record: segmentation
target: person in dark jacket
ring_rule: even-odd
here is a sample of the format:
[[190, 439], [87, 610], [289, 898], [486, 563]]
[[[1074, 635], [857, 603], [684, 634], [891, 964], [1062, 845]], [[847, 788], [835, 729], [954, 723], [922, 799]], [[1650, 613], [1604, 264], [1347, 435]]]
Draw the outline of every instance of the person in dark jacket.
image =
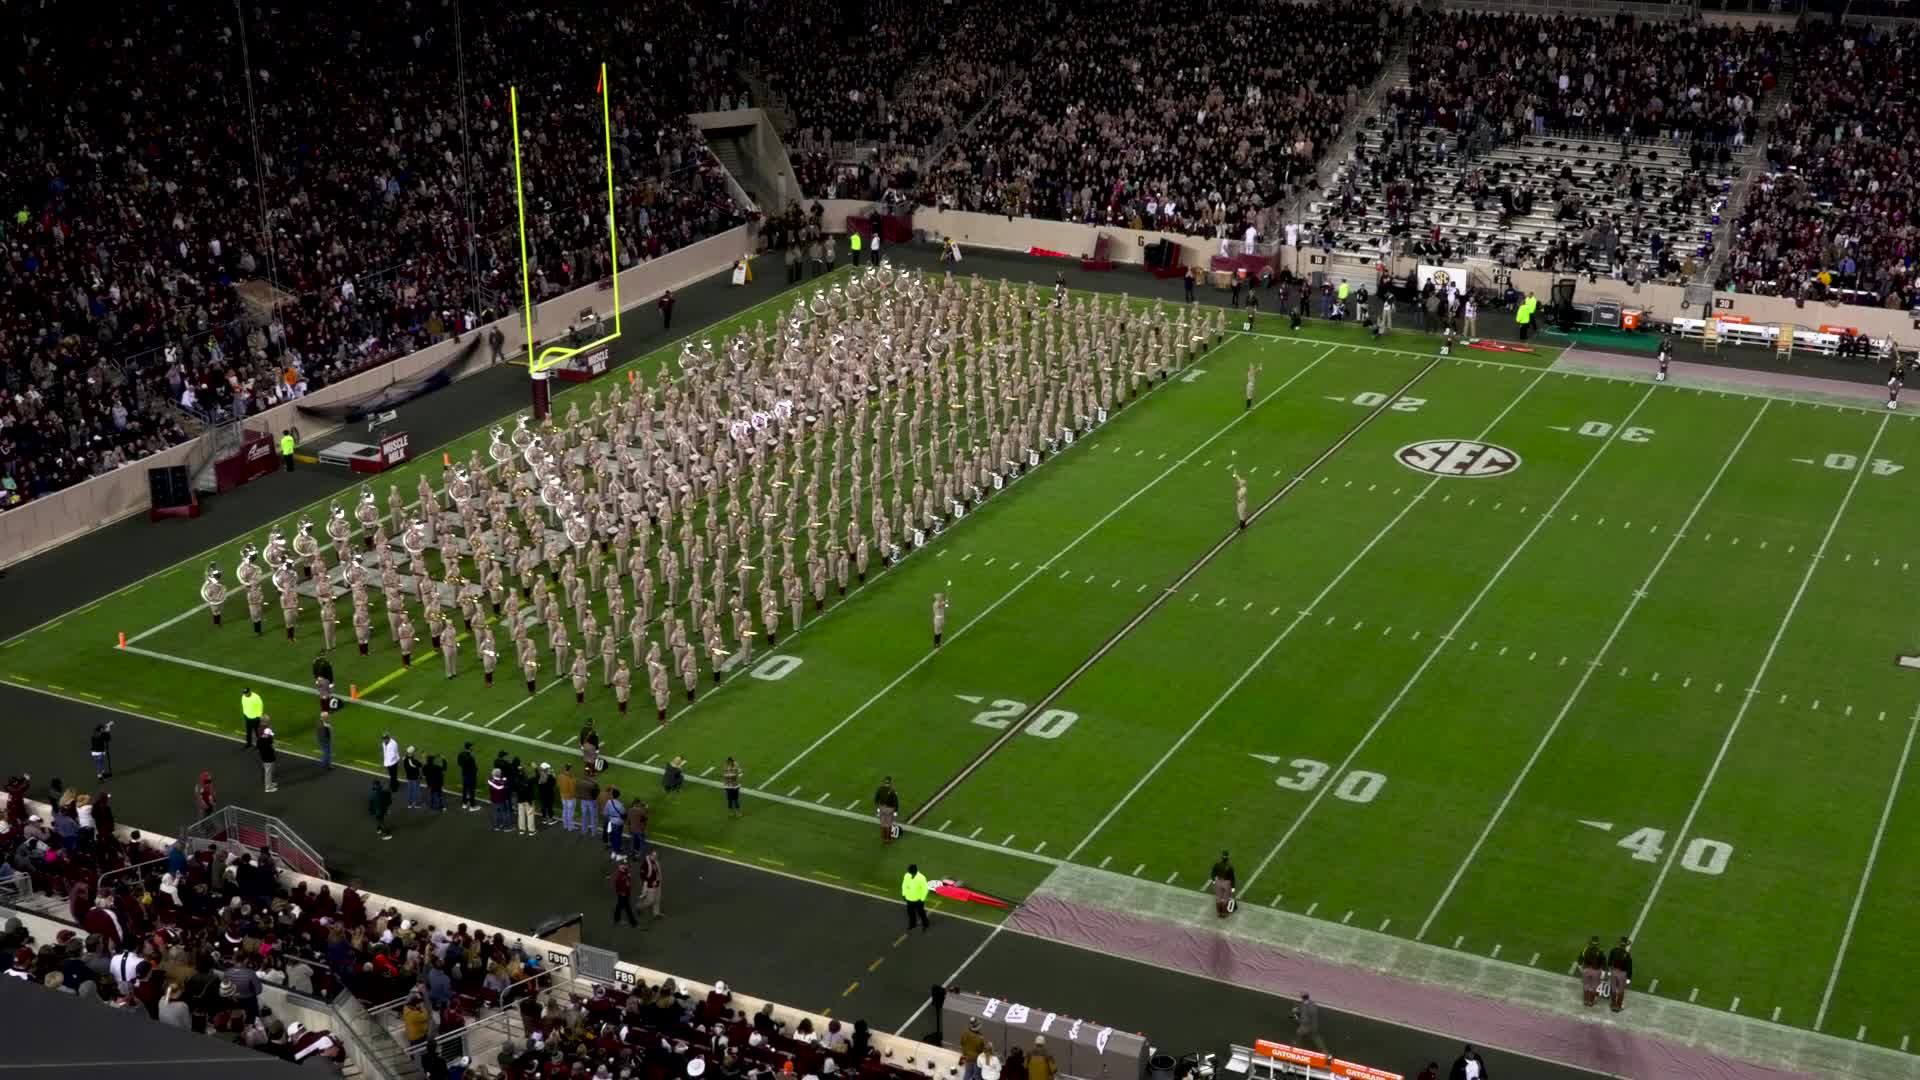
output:
[[275, 744], [275, 734], [267, 717], [263, 715], [256, 737], [256, 747], [262, 767], [263, 779], [263, 790], [269, 793], [277, 791], [275, 780], [275, 770], [277, 759]]
[[536, 781], [536, 792], [539, 808], [539, 812], [544, 824], [551, 825], [557, 820], [556, 811], [558, 792], [558, 784], [550, 765], [544, 762], [540, 765]]
[[445, 760], [429, 753], [422, 767], [423, 778], [427, 788], [428, 808], [435, 812], [445, 812], [444, 788], [447, 766]]
[[407, 800], [406, 805], [409, 809], [419, 808], [425, 805], [423, 786], [423, 764], [414, 746], [408, 746], [402, 761], [402, 772], [405, 780]]
[[1463, 1054], [1455, 1060], [1449, 1072], [1449, 1080], [1490, 1080], [1490, 1075], [1482, 1058], [1470, 1044], [1463, 1048]]
[[377, 835], [383, 840], [392, 838], [393, 834], [387, 825], [387, 818], [392, 802], [392, 793], [388, 786], [375, 779], [371, 783], [368, 804], [368, 810], [375, 823]]
[[479, 804], [476, 797], [478, 779], [477, 774], [478, 769], [477, 760], [473, 752], [473, 743], [469, 741], [465, 743], [457, 758], [461, 779], [461, 806], [469, 812], [479, 810]]

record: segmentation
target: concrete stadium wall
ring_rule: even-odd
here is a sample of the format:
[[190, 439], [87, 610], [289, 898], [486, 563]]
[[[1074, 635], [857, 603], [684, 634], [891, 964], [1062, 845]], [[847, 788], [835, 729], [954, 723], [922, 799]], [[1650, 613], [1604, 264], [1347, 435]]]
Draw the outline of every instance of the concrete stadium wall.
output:
[[[198, 470], [211, 456], [204, 436], [0, 514], [0, 569], [91, 531], [148, 509], [150, 496], [147, 468], [181, 465]], [[246, 419], [246, 429], [275, 433], [292, 426], [302, 444], [341, 426], [300, 417], [296, 406], [322, 406], [369, 394], [427, 371], [455, 355], [471, 337], [443, 341]], [[722, 272], [752, 249], [749, 231], [743, 225], [622, 272], [619, 285], [622, 303], [629, 311], [656, 298], [663, 289], [677, 289]], [[535, 340], [549, 341], [565, 333], [570, 320], [589, 306], [606, 318], [612, 314], [614, 291], [590, 285], [537, 305], [534, 328]], [[478, 328], [482, 338], [497, 324], [505, 338], [504, 350], [510, 358], [526, 351], [524, 320], [518, 314]], [[468, 376], [489, 366], [483, 362], [469, 366]]]

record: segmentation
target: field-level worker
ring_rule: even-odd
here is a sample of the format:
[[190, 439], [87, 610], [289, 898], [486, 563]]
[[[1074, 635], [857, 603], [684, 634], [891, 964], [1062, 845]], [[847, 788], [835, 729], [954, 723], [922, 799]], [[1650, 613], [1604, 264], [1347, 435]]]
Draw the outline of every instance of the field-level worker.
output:
[[1633, 970], [1630, 940], [1625, 936], [1620, 936], [1617, 945], [1609, 952], [1608, 961], [1610, 984], [1610, 1010], [1617, 1013], [1623, 1010], [1627, 986], [1630, 984]]
[[250, 747], [254, 745], [257, 731], [264, 713], [264, 699], [249, 687], [245, 687], [240, 699], [245, 738], [244, 745]]
[[910, 931], [917, 925], [924, 931], [930, 929], [930, 923], [926, 910], [926, 899], [930, 891], [930, 883], [926, 876], [920, 872], [916, 864], [910, 864], [904, 873], [901, 889], [907, 910], [907, 924]]
[[850, 230], [849, 235], [850, 260], [856, 267], [859, 262], [863, 244], [861, 234], [856, 230]]
[[882, 830], [883, 844], [890, 844], [898, 834], [896, 820], [899, 808], [899, 799], [890, 776], [884, 778], [873, 799], [877, 819]]
[[286, 472], [293, 472], [295, 463], [294, 458], [296, 443], [293, 429], [289, 428], [284, 430], [279, 439], [279, 452]]
[[1335, 291], [1336, 297], [1340, 307], [1343, 312], [1346, 308], [1348, 303], [1350, 292], [1350, 286], [1346, 279], [1342, 278], [1339, 283]]
[[1581, 981], [1583, 1005], [1591, 1008], [1597, 1001], [1602, 972], [1606, 959], [1601, 947], [1599, 935], [1592, 935], [1580, 954], [1578, 961]]
[[1525, 342], [1533, 316], [1536, 302], [1530, 291], [1516, 310], [1515, 319], [1518, 329], [1519, 340]]
[[277, 759], [275, 744], [275, 736], [269, 719], [263, 715], [256, 737], [256, 748], [262, 768], [263, 790], [269, 793], [277, 790], [274, 773]]
[[1311, 998], [1310, 994], [1303, 992], [1299, 1003], [1293, 1011], [1296, 1027], [1295, 1044], [1303, 1047], [1310, 1046], [1323, 1054], [1327, 1053], [1327, 1047], [1320, 1033], [1320, 1021], [1317, 1004]]

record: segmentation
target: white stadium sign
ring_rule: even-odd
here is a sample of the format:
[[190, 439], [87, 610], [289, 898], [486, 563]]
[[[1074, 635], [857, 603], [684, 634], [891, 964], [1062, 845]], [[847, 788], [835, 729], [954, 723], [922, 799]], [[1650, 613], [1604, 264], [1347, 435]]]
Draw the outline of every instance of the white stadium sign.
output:
[[1518, 454], [1502, 447], [1468, 439], [1436, 439], [1409, 444], [1396, 452], [1396, 458], [1404, 465], [1417, 471], [1443, 477], [1482, 478], [1503, 475], [1517, 468], [1521, 461]]

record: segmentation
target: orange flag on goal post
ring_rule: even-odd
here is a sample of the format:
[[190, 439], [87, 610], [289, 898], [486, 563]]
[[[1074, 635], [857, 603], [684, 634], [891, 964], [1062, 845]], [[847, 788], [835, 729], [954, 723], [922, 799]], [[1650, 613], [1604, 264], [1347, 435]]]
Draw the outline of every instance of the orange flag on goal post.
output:
[[597, 79], [595, 91], [596, 96], [601, 96], [604, 92], [604, 68]]

